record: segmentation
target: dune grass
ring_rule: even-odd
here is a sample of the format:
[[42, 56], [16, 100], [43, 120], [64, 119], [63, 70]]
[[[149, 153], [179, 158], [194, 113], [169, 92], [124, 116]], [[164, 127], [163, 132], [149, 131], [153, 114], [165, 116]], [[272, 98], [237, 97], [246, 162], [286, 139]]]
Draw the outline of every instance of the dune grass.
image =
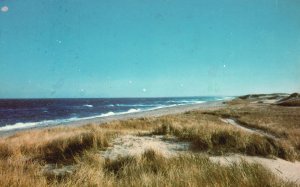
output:
[[100, 158], [90, 154], [86, 155], [88, 162], [81, 162], [79, 168], [74, 175], [61, 182], [52, 183], [59, 186], [291, 186], [294, 184], [283, 182], [259, 164], [249, 164], [245, 162], [226, 166], [211, 162], [206, 156], [200, 155], [184, 155], [172, 158], [166, 158], [157, 153], [152, 150], [149, 150], [139, 157], [123, 157], [113, 161]]
[[254, 156], [254, 155], [267, 157], [274, 156], [282, 158], [286, 160], [294, 161], [296, 157], [296, 154], [293, 147], [291, 145], [277, 141], [271, 138], [245, 132], [234, 127], [215, 124], [210, 124], [200, 125], [196, 124], [187, 126], [183, 124], [177, 124], [175, 125], [167, 121], [166, 121], [154, 130], [152, 134], [169, 135], [177, 136], [180, 140], [192, 142], [192, 149], [197, 151], [208, 152], [211, 154], [236, 153], [240, 153], [249, 155]]
[[2, 159], [6, 159], [12, 157], [25, 157], [41, 162], [53, 163], [66, 162], [73, 162], [76, 155], [80, 155], [84, 150], [93, 149], [100, 149], [108, 146], [108, 139], [112, 137], [113, 133], [104, 132], [99, 126], [84, 126], [86, 127], [72, 128], [56, 128], [45, 130], [40, 131], [40, 130], [20, 133], [5, 139], [0, 139], [0, 155]]
[[219, 117], [235, 118], [240, 123], [244, 126], [251, 128], [256, 128], [274, 135], [279, 138], [279, 141], [283, 144], [292, 146], [295, 150], [297, 154], [297, 159], [300, 160], [300, 107], [284, 107], [273, 105], [264, 105], [258, 106], [249, 104], [245, 105], [235, 104], [237, 105], [232, 105], [223, 109], [214, 111], [204, 112], [205, 114], [212, 115]]
[[49, 182], [46, 176], [43, 175], [42, 170], [43, 165], [48, 163], [64, 165], [65, 164], [76, 164], [76, 158], [81, 157], [86, 151], [101, 150], [108, 146], [109, 139], [113, 137], [116, 134], [109, 132], [105, 132], [97, 126], [84, 126], [86, 127], [70, 128], [56, 128], [45, 130], [40, 130], [24, 132], [0, 140], [0, 182], [1, 186], [47, 186]]

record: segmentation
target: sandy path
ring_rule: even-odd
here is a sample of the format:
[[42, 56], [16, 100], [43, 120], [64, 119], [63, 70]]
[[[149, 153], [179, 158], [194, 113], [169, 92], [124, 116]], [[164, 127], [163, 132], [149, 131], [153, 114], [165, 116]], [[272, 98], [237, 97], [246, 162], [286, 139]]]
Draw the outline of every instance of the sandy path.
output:
[[101, 154], [104, 158], [115, 159], [119, 157], [128, 156], [137, 156], [142, 154], [143, 153], [147, 150], [152, 149], [159, 152], [161, 154], [166, 157], [169, 157], [174, 156], [181, 152], [187, 151], [188, 149], [190, 144], [186, 142], [171, 141], [167, 140], [163, 140], [163, 136], [142, 136], [126, 135], [122, 135], [124, 136], [117, 137], [113, 142], [113, 146], [109, 148], [105, 151], [102, 151]]
[[237, 122], [236, 120], [228, 118], [220, 118], [220, 120], [226, 123], [241, 129], [245, 131], [250, 133], [254, 133], [264, 136], [275, 139], [277, 139], [277, 137], [271, 134], [258, 129], [253, 128], [249, 128], [242, 125]]
[[284, 180], [288, 181], [292, 181], [300, 185], [300, 162], [297, 161], [293, 163], [279, 158], [273, 159], [264, 158], [253, 156], [247, 156], [235, 154], [236, 155], [226, 156], [214, 156], [210, 157], [210, 160], [214, 162], [218, 162], [225, 165], [228, 165], [234, 162], [239, 162], [243, 159], [249, 163], [258, 163], [269, 169], [275, 174]]

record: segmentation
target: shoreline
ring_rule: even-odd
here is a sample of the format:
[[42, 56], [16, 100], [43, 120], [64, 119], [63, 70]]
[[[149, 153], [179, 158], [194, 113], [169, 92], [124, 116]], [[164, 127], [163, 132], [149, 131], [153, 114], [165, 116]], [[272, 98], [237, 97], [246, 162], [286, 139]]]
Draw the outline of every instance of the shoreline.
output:
[[110, 116], [97, 117], [89, 119], [83, 119], [76, 121], [65, 122], [52, 125], [41, 126], [25, 128], [16, 129], [5, 131], [0, 131], [0, 138], [7, 137], [15, 134], [19, 132], [23, 132], [28, 131], [42, 129], [52, 128], [64, 126], [74, 126], [72, 127], [80, 126], [88, 124], [93, 124], [97, 123], [99, 125], [103, 123], [104, 123], [117, 120], [122, 120], [139, 118], [144, 117], [156, 117], [173, 114], [183, 113], [188, 111], [197, 110], [206, 110], [220, 108], [221, 108], [227, 105], [222, 103], [226, 100], [220, 100], [216, 101], [210, 101], [202, 103], [192, 104], [190, 104], [175, 106], [161, 108], [149, 110], [136, 112], [132, 113], [121, 114]]

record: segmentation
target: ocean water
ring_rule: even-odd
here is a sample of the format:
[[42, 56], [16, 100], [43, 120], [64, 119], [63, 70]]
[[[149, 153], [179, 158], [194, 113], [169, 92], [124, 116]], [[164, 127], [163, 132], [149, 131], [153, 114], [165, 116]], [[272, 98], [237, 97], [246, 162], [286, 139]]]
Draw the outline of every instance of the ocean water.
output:
[[174, 106], [200, 103], [228, 99], [231, 97], [172, 97], [168, 98], [164, 98], [116, 98], [82, 99], [0, 99], [0, 131], [6, 131], [43, 126], [48, 126], [86, 119], [124, 114], [128, 113], [132, 113]]

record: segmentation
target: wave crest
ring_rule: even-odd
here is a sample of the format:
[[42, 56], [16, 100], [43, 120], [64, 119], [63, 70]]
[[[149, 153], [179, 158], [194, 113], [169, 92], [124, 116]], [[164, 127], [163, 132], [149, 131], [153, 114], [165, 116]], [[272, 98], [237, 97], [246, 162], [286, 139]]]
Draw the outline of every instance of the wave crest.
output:
[[93, 105], [85, 104], [87, 105], [83, 105], [83, 106], [91, 108], [93, 107]]

